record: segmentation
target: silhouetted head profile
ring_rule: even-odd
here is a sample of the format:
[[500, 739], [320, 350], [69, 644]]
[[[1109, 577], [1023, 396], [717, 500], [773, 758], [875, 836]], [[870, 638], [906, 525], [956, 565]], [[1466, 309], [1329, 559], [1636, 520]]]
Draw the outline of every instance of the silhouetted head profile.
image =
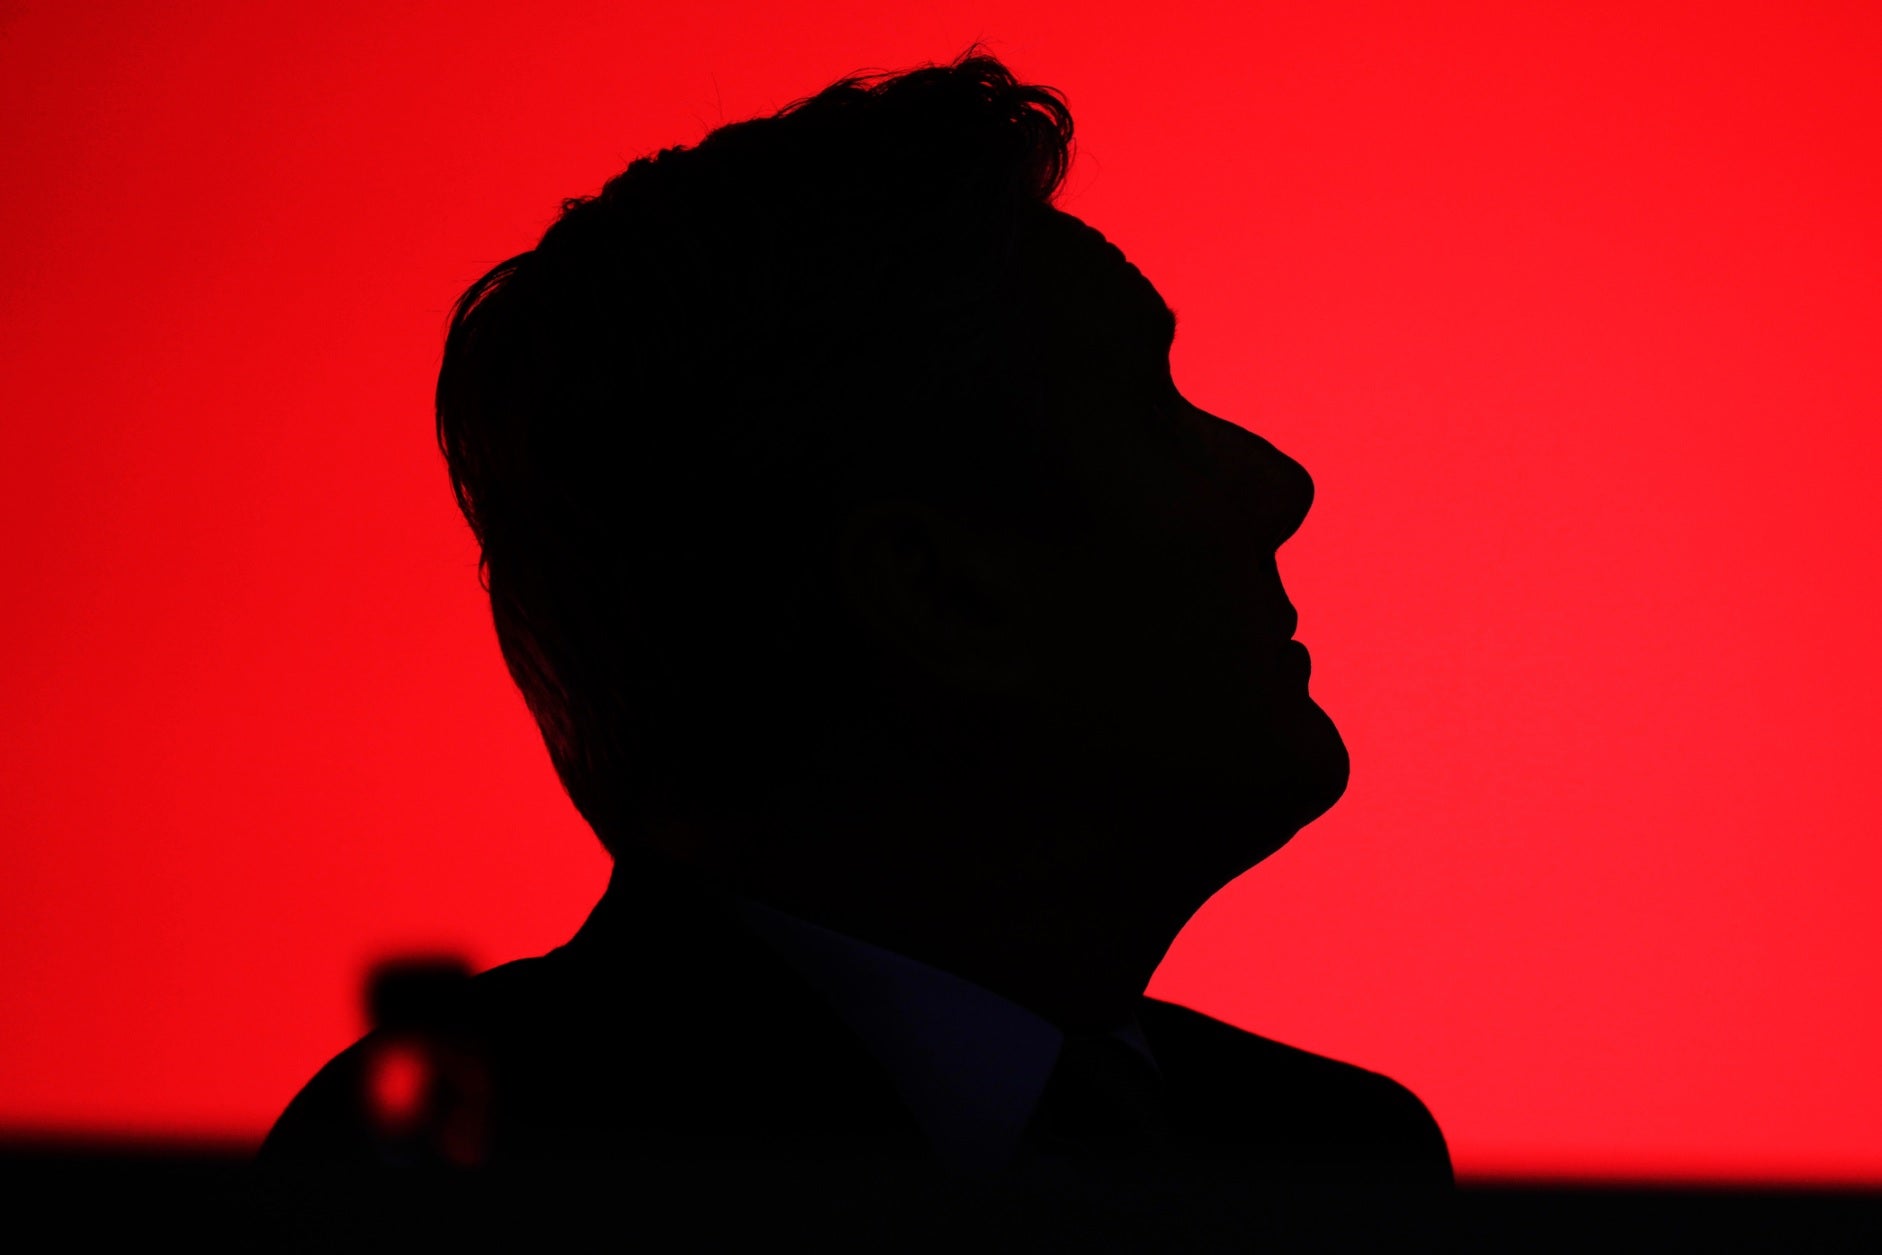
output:
[[658, 851], [746, 894], [977, 980], [1074, 1031], [1122, 1022], [1181, 926], [1210, 896], [1332, 806], [1345, 788], [1349, 763], [1337, 730], [1312, 699], [1275, 553], [1308, 512], [1313, 483], [1302, 467], [1258, 436], [1185, 400], [1169, 374], [1174, 317], [1152, 284], [1099, 232], [1053, 206], [1071, 158], [1072, 121], [1064, 100], [974, 49], [949, 65], [853, 76], [779, 111], [635, 161], [594, 196], [569, 200], [536, 247], [498, 265], [463, 294], [452, 316], [437, 393], [438, 432], [460, 505], [476, 534], [501, 649], [573, 802], [612, 852]]

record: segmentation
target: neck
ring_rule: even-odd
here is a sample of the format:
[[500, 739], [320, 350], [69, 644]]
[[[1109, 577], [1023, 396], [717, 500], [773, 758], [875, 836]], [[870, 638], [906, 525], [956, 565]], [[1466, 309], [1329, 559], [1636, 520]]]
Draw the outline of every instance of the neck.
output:
[[812, 822], [785, 819], [693, 821], [661, 824], [650, 834], [658, 849], [730, 890], [778, 909], [958, 975], [1032, 1010], [1069, 1033], [1097, 1031], [1127, 1023], [1172, 941], [1201, 901], [1172, 901], [1146, 852], [1158, 844], [1090, 817], [1040, 816], [997, 807], [976, 822], [945, 821], [931, 814], [863, 823], [826, 816]]

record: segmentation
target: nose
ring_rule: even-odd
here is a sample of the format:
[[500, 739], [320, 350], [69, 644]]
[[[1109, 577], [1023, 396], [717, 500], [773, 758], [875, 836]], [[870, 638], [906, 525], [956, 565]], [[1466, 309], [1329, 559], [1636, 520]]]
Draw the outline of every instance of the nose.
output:
[[1276, 549], [1298, 530], [1311, 508], [1315, 493], [1315, 482], [1302, 464], [1270, 445], [1277, 464], [1275, 476], [1279, 483], [1275, 495], [1278, 505], [1279, 528], [1275, 542]]
[[1310, 509], [1315, 495], [1315, 483], [1305, 467], [1261, 436], [1227, 420], [1222, 420], [1233, 465], [1238, 469], [1238, 497], [1255, 516], [1252, 522], [1254, 534], [1263, 538], [1270, 549], [1278, 549], [1299, 529]]

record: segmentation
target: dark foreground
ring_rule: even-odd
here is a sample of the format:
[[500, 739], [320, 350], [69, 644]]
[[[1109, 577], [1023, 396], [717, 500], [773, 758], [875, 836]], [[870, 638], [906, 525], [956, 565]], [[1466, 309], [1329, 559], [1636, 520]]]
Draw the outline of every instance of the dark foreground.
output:
[[648, 1251], [707, 1251], [751, 1249], [1169, 1251], [1301, 1250], [1598, 1251], [1604, 1248], [1781, 1252], [1882, 1250], [1882, 1190], [1656, 1188], [1507, 1183], [1463, 1186], [1449, 1200], [1350, 1188], [1322, 1179], [1236, 1183], [1191, 1181], [1046, 1183], [914, 1181], [871, 1166], [659, 1169], [630, 1164], [519, 1172], [457, 1174], [257, 1171], [246, 1147], [107, 1143], [0, 1141], [0, 1196], [17, 1232], [44, 1232], [61, 1248], [101, 1237], [131, 1243], [180, 1241], [197, 1250], [548, 1250], [606, 1245]]

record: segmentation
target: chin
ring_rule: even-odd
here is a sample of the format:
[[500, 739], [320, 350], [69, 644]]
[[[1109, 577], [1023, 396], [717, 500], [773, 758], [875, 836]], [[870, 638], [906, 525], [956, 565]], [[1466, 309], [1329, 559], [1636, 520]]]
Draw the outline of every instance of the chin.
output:
[[[1299, 832], [1332, 808], [1345, 792], [1350, 776], [1350, 759], [1345, 744], [1331, 718], [1317, 705], [1307, 700], [1296, 716], [1276, 723], [1270, 736], [1242, 750], [1242, 766], [1232, 786], [1236, 800], [1221, 822], [1229, 878], [1240, 875], [1288, 844]], [[1244, 765], [1251, 760], [1269, 764], [1256, 780], [1249, 779]]]
[[1302, 827], [1326, 813], [1343, 796], [1350, 779], [1350, 756], [1337, 728], [1325, 711], [1309, 699], [1297, 728], [1289, 739], [1292, 745], [1291, 764], [1296, 783], [1297, 807], [1294, 812]]

